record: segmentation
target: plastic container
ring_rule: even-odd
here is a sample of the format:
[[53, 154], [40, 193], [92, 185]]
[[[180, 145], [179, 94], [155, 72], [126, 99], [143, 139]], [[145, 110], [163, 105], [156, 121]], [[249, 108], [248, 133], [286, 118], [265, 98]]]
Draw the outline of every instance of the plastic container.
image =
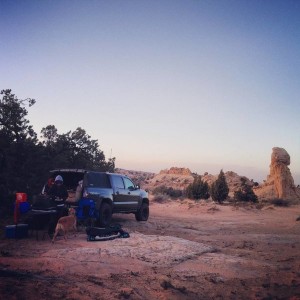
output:
[[6, 238], [15, 238], [16, 228], [15, 230], [16, 226], [17, 225], [7, 225], [5, 229]]
[[16, 203], [20, 203], [28, 201], [27, 200], [27, 194], [25, 193], [16, 193]]
[[15, 236], [17, 239], [22, 238], [27, 238], [28, 236], [28, 224], [19, 224], [17, 225], [16, 226], [16, 234]]
[[17, 225], [7, 225], [5, 230], [6, 236], [6, 238], [12, 238], [19, 239], [28, 237], [28, 224], [19, 224]]
[[29, 202], [21, 202], [19, 205], [19, 209], [21, 214], [24, 214], [28, 212], [31, 208], [31, 206]]

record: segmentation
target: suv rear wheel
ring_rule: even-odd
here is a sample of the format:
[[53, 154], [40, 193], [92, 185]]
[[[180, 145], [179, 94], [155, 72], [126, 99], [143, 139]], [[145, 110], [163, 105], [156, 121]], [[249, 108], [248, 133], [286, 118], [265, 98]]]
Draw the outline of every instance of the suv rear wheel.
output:
[[145, 202], [143, 202], [139, 210], [135, 213], [135, 217], [137, 221], [147, 221], [149, 216], [149, 204], [148, 204]]
[[99, 212], [99, 219], [98, 221], [99, 225], [105, 227], [109, 225], [111, 221], [112, 217], [112, 208], [109, 204], [104, 202], [101, 206]]

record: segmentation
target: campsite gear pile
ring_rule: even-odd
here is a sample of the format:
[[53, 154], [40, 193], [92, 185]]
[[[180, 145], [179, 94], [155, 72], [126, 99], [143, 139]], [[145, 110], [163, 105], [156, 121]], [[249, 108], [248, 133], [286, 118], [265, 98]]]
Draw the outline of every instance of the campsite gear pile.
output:
[[34, 200], [30, 210], [24, 217], [24, 223], [28, 223], [28, 229], [35, 233], [37, 241], [38, 239], [38, 234], [41, 230], [42, 232], [48, 231], [48, 235], [51, 237], [53, 235], [57, 221], [61, 216], [67, 215], [67, 209], [65, 209], [64, 205], [61, 205], [61, 202], [54, 199], [46, 195], [38, 195]]
[[16, 193], [16, 200], [14, 206], [14, 223], [17, 224], [18, 224], [21, 214], [23, 214], [27, 213], [30, 209], [30, 204], [27, 200], [27, 194], [25, 193]]
[[30, 209], [30, 204], [27, 200], [27, 194], [25, 193], [16, 193], [16, 200], [14, 206], [14, 225], [7, 225], [5, 228], [5, 232], [6, 238], [14, 238], [18, 239], [27, 237], [28, 235], [28, 224], [23, 224], [19, 223], [20, 218], [22, 214], [26, 214]]
[[18, 224], [14, 225], [7, 225], [5, 229], [5, 232], [6, 238], [10, 238], [17, 239], [24, 238], [28, 237], [28, 224]]
[[114, 224], [116, 225], [111, 225], [107, 227], [103, 228], [95, 227], [90, 227], [86, 228], [87, 237], [87, 241], [101, 241], [112, 240], [118, 238], [128, 238], [130, 237], [129, 233], [125, 231], [122, 229], [120, 224]]
[[[96, 227], [93, 226], [98, 217], [94, 201], [90, 199], [80, 199], [77, 205], [65, 203], [63, 203], [58, 199], [54, 199], [46, 195], [40, 195], [36, 197], [32, 206], [27, 200], [27, 194], [23, 193], [16, 193], [16, 200], [14, 210], [14, 221], [15, 225], [6, 225], [6, 238], [23, 238], [28, 236], [28, 230], [35, 231], [37, 241], [38, 239], [38, 231], [48, 231], [48, 234], [51, 238], [54, 233], [57, 222], [60, 217], [68, 215], [68, 208], [73, 207], [76, 211], [77, 221], [86, 226], [87, 240], [90, 241], [100, 241], [111, 240], [117, 238], [129, 238], [129, 233], [123, 230], [119, 224], [111, 225], [104, 228]], [[21, 219], [24, 224], [19, 223]]]

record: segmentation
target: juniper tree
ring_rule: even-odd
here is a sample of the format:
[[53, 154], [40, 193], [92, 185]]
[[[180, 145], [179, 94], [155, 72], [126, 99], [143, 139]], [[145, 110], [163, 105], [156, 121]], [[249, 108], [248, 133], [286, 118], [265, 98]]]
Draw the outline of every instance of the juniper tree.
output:
[[202, 177], [197, 175], [194, 179], [193, 183], [190, 184], [186, 189], [186, 191], [185, 191], [188, 198], [197, 200], [202, 199], [208, 199], [210, 195], [209, 194], [208, 190], [209, 190], [207, 182], [202, 181]]
[[239, 201], [250, 202], [257, 202], [257, 197], [253, 191], [252, 187], [246, 183], [246, 179], [242, 177], [241, 180], [242, 184], [240, 189], [234, 193], [234, 196], [235, 200]]
[[211, 192], [211, 196], [213, 200], [218, 202], [221, 203], [228, 197], [229, 191], [229, 190], [223, 170], [221, 170], [216, 181], [212, 184], [210, 192]]

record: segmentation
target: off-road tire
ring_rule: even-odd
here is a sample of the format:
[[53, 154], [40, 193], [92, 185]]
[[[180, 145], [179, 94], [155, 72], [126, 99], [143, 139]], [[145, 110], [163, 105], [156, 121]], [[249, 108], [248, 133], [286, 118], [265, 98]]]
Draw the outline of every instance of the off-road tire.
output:
[[109, 204], [104, 202], [101, 206], [99, 212], [99, 218], [97, 224], [98, 222], [99, 226], [104, 227], [108, 226], [110, 224], [112, 217], [112, 208]]
[[143, 202], [139, 210], [135, 213], [135, 217], [137, 221], [147, 221], [149, 216], [149, 204], [148, 204], [145, 202]]

